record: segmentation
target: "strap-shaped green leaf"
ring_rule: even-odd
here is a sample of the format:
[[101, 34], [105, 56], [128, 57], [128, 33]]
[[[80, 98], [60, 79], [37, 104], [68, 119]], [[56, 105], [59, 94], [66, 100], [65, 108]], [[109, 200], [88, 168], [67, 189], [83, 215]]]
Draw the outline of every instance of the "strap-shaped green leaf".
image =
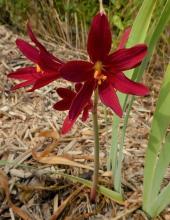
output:
[[159, 157], [156, 168], [154, 169], [156, 170], [153, 182], [154, 184], [153, 183], [152, 193], [152, 197], [153, 199], [156, 198], [159, 192], [166, 170], [167, 169], [170, 162], [170, 136], [169, 134], [166, 138], [165, 144], [162, 147], [161, 151], [159, 155]]
[[148, 213], [152, 216], [157, 216], [170, 202], [170, 186], [166, 187], [162, 191], [159, 195], [158, 197], [158, 195], [161, 185], [161, 184], [167, 168], [170, 162], [170, 134], [168, 134], [168, 136], [166, 138], [165, 143], [162, 148], [161, 150], [155, 171], [155, 174], [153, 182], [152, 195], [151, 197], [153, 201], [156, 197], [156, 200], [153, 204], [150, 210], [150, 213]]
[[[153, 13], [153, 11], [157, 2], [157, 0], [144, 0], [142, 5], [136, 18], [132, 27], [131, 33], [129, 39], [127, 43], [127, 47], [131, 47], [137, 43], [144, 43], [146, 39], [149, 26], [151, 22], [151, 18]], [[113, 139], [112, 142], [111, 153], [115, 153], [114, 154], [110, 156], [115, 159], [115, 158], [119, 158], [118, 159], [114, 161], [112, 158], [113, 173], [114, 177], [114, 184], [115, 190], [120, 192], [121, 180], [121, 172], [123, 153], [122, 151], [123, 147], [122, 147], [118, 151], [118, 144], [116, 145]], [[119, 135], [119, 131], [118, 133], [119, 128], [119, 124], [117, 123], [116, 127], [113, 123], [112, 134], [113, 134], [118, 137]], [[127, 97], [125, 94], [118, 93], [119, 99], [122, 106], [123, 106]], [[131, 78], [133, 74], [134, 70], [130, 70], [132, 71], [128, 71], [128, 77]], [[119, 122], [119, 119], [118, 118], [115, 120]], [[115, 169], [117, 173], [115, 174]], [[122, 140], [124, 139], [123, 137]]]
[[[151, 20], [155, 6], [156, 6], [157, 0], [144, 0], [142, 5], [136, 18], [133, 24], [131, 32], [129, 38], [128, 43], [127, 41], [126, 47], [130, 47], [136, 44], [140, 43], [144, 43], [146, 40], [148, 31], [151, 21]], [[119, 98], [121, 102], [121, 103], [123, 106], [126, 98], [126, 95], [121, 93], [120, 95], [119, 93]], [[136, 69], [131, 69], [133, 70], [126, 71], [128, 77], [131, 79], [135, 70]]]
[[150, 213], [149, 214], [154, 217], [155, 215], [155, 217], [158, 216], [161, 211], [163, 211], [170, 202], [170, 182], [162, 191], [159, 195], [155, 203], [153, 203], [153, 205], [150, 210]]
[[[148, 63], [151, 56], [153, 52], [155, 46], [168, 21], [169, 21], [170, 15], [170, 0], [167, 0], [165, 5], [159, 18], [158, 21], [154, 22], [154, 28], [152, 28], [152, 33], [150, 30], [150, 35], [147, 35], [146, 40], [146, 41], [148, 45], [148, 54], [144, 61], [142, 63], [139, 68], [135, 69], [133, 73], [133, 77], [132, 78], [137, 80], [138, 81], [140, 80]], [[129, 116], [129, 113], [135, 97], [133, 97], [135, 96], [131, 97], [127, 113], [125, 117], [125, 121], [127, 121]], [[115, 178], [116, 191], [120, 184], [120, 178], [119, 176], [120, 172], [120, 171], [116, 169], [118, 176], [117, 174]], [[124, 105], [124, 109], [126, 107], [127, 97], [128, 97], [127, 95], [125, 99], [123, 94], [120, 95], [121, 103], [125, 104]], [[124, 136], [124, 132], [126, 131], [126, 126], [128, 126], [124, 123], [122, 132], [122, 136]], [[117, 127], [117, 131], [115, 127], [113, 130], [113, 133], [117, 133], [117, 137], [119, 135], [118, 132], [118, 125]], [[118, 163], [119, 165], [121, 162], [121, 161], [118, 156], [117, 164]], [[121, 159], [122, 157], [122, 156], [123, 152], [122, 152], [119, 153]], [[111, 162], [116, 164], [116, 162]], [[119, 180], [118, 182], [117, 180], [119, 177]], [[121, 166], [117, 166], [120, 167], [121, 170]], [[123, 141], [122, 144], [124, 144]], [[114, 148], [116, 148], [115, 145]], [[123, 148], [121, 147], [120, 147], [121, 149]], [[125, 126], [125, 130], [124, 128]]]
[[[123, 198], [122, 197], [120, 193], [116, 192], [105, 187], [101, 185], [98, 185], [98, 187], [97, 191], [107, 197], [116, 202], [120, 204], [124, 204]], [[92, 182], [88, 180], [78, 177], [62, 173], [58, 174], [61, 175], [66, 178], [70, 179], [71, 181], [75, 181], [80, 183], [90, 188], [92, 187]]]
[[[152, 204], [152, 201], [156, 200], [156, 198], [153, 198], [152, 195], [155, 177], [157, 170], [158, 157], [166, 134], [166, 131], [170, 122], [170, 111], [168, 105], [169, 107], [170, 99], [170, 66], [169, 64], [164, 78], [157, 104], [152, 123], [147, 151], [146, 154], [145, 164], [144, 175], [144, 187], [143, 204], [143, 208], [146, 212], [150, 213]], [[157, 191], [157, 186], [156, 189]]]

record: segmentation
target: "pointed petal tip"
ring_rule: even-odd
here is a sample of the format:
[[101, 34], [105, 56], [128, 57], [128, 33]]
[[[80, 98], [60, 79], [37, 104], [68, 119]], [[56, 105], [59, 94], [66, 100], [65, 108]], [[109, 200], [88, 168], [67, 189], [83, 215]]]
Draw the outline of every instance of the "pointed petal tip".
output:
[[95, 62], [98, 60], [103, 60], [108, 54], [111, 48], [112, 38], [111, 31], [109, 23], [107, 16], [103, 13], [99, 12], [94, 17], [92, 21], [88, 36], [87, 46], [87, 50], [91, 60], [94, 62]]
[[131, 27], [127, 27], [129, 28], [126, 28], [120, 40], [120, 41], [119, 45], [117, 49], [119, 49], [124, 48], [129, 38], [130, 33], [131, 31]]
[[18, 88], [14, 88], [16, 87], [14, 86], [10, 88], [10, 91], [13, 92]]
[[117, 114], [121, 119], [123, 116], [123, 111], [121, 111], [121, 112]]
[[61, 129], [61, 134], [63, 134], [63, 135], [69, 132], [71, 129], [77, 118], [74, 120], [69, 119], [69, 116], [67, 116], [64, 121], [63, 125]]
[[144, 96], [146, 96], [150, 94], [150, 92], [149, 88], [145, 86]]
[[123, 93], [138, 96], [144, 96], [149, 94], [149, 89], [144, 85], [142, 83], [136, 82], [132, 80], [125, 76], [126, 75], [122, 72], [118, 72], [120, 73], [115, 73], [114, 77], [112, 78], [110, 78], [110, 82], [115, 89]]
[[37, 89], [31, 89], [33, 88], [27, 90], [25, 91], [30, 93], [36, 90]]
[[14, 78], [14, 73], [13, 72], [9, 72], [11, 73], [7, 74], [7, 77], [10, 78]]

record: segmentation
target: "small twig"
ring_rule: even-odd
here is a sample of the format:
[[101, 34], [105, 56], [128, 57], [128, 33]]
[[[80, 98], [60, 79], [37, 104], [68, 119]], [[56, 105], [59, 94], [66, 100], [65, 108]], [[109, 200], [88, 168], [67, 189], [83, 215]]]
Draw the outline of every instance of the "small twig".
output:
[[136, 210], [142, 206], [140, 205], [142, 204], [138, 205], [134, 207], [119, 214], [117, 217], [111, 219], [114, 220], [118, 220], [130, 214], [131, 213], [132, 213]]

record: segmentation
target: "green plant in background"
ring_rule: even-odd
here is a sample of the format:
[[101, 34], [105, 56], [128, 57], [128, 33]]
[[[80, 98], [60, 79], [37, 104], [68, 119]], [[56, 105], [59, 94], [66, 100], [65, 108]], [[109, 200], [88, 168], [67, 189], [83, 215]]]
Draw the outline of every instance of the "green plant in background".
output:
[[0, 3], [0, 11], [2, 12], [0, 16], [0, 21], [4, 23], [17, 24], [23, 25], [23, 20], [25, 20], [29, 17], [27, 17], [27, 13], [29, 6], [29, 1], [23, 0], [14, 0], [10, 1], [6, 0], [1, 0]]
[[[25, 23], [27, 22], [28, 18], [37, 30], [37, 32], [42, 38], [49, 37], [53, 38], [57, 43], [67, 43], [68, 46], [74, 46], [77, 48], [85, 48], [87, 31], [91, 21], [91, 17], [97, 12], [98, 6], [98, 1], [84, 0], [72, 0], [74, 1], [66, 0], [36, 0], [38, 1], [30, 0], [31, 1], [23, 0], [0, 0], [0, 10], [4, 13], [1, 13], [0, 18], [0, 22], [11, 24], [21, 31], [25, 31]], [[116, 35], [128, 26], [131, 26], [133, 22], [133, 19], [141, 4], [142, 0], [133, 0], [127, 2], [123, 0], [115, 0], [109, 1], [105, 1], [105, 8], [109, 18], [113, 30]], [[116, 47], [116, 43], [115, 41], [113, 47]]]
[[[120, 120], [119, 118], [115, 116], [113, 120], [113, 129], [112, 133], [114, 137], [112, 140], [112, 144], [111, 148], [110, 157], [109, 159], [112, 166], [112, 171], [114, 179], [114, 186], [117, 191], [121, 192], [121, 172], [123, 156], [123, 149], [125, 134], [128, 118], [129, 117], [125, 117], [124, 124], [122, 131], [121, 132], [119, 128], [119, 124]], [[145, 40], [147, 36], [148, 29], [150, 24], [152, 15], [156, 2], [155, 0], [149, 1], [151, 0], [145, 0], [143, 3], [137, 16], [132, 27], [132, 30], [128, 41], [127, 44], [128, 47], [133, 45], [137, 42], [145, 42]], [[124, 107], [124, 111], [126, 107], [125, 101], [126, 103], [127, 97], [127, 96], [123, 94], [119, 94], [121, 102], [121, 103]], [[131, 70], [130, 72], [129, 70], [127, 75], [131, 78], [135, 70]], [[117, 139], [119, 135], [119, 130], [121, 134], [120, 140]], [[115, 137], [117, 137], [116, 140], [115, 142]]]
[[161, 184], [163, 180], [167, 167], [168, 168], [170, 161], [170, 134], [167, 130], [170, 124], [170, 112], [169, 108], [170, 98], [170, 63], [167, 68], [158, 99], [156, 108], [153, 119], [150, 133], [148, 146], [146, 154], [144, 174], [144, 186], [143, 205], [143, 209], [152, 217], [157, 216], [170, 202], [170, 183], [161, 190]]
[[[167, 129], [170, 123], [170, 113], [167, 107], [170, 100], [170, 95], [169, 91], [170, 85], [170, 66], [168, 66], [164, 81], [161, 89], [156, 110], [153, 121], [148, 147], [145, 165], [143, 208], [151, 217], [157, 216], [170, 202], [169, 195], [170, 197], [170, 185], [166, 186], [160, 193], [161, 182], [162, 183], [165, 172], [170, 162], [170, 136], [165, 134]], [[133, 71], [128, 71], [128, 75], [130, 74], [133, 79], [140, 80], [149, 61], [152, 55], [155, 46], [158, 40], [163, 32], [165, 27], [169, 20], [170, 16], [170, 1], [169, 0], [162, 2], [158, 1], [157, 6], [155, 1], [144, 1], [143, 6], [143, 10], [141, 9], [137, 17], [132, 29], [132, 33], [129, 39], [127, 46], [131, 45], [136, 39], [147, 42], [148, 46], [148, 55], [142, 63], [141, 66]], [[121, 171], [123, 156], [123, 149], [125, 134], [126, 129], [130, 111], [135, 97], [131, 97], [124, 121], [123, 128], [120, 132], [119, 127], [119, 119], [114, 117], [113, 128], [113, 144], [111, 149], [111, 153], [109, 159], [112, 170], [114, 178], [114, 186], [117, 191], [121, 192]], [[128, 98], [129, 97], [121, 95], [122, 101], [122, 105], [124, 102], [124, 108], [125, 110]], [[151, 16], [156, 16], [155, 22], [151, 22]], [[118, 136], [121, 133], [120, 143], [118, 137]], [[148, 30], [149, 26], [151, 27], [149, 33]], [[149, 10], [148, 3], [150, 3], [150, 8]], [[148, 12], [146, 12], [146, 7], [148, 8]], [[140, 33], [143, 29], [142, 36]], [[155, 6], [155, 12], [153, 10]], [[137, 28], [136, 30], [135, 23]]]
[[[156, 1], [151, 1], [145, 0], [141, 8], [132, 28], [132, 33], [127, 44], [129, 46], [134, 43], [135, 43], [137, 39], [141, 42], [146, 42], [148, 46], [148, 55], [142, 63], [140, 67], [133, 71], [127, 71], [127, 75], [138, 81], [140, 80], [142, 76], [150, 58], [153, 52], [154, 48], [166, 25], [169, 19], [170, 15], [170, 0], [166, 1], [163, 5], [165, 7], [161, 8], [159, 6], [163, 4], [159, 0], [156, 5]], [[111, 151], [109, 159], [109, 169], [112, 165], [112, 171], [114, 179], [114, 186], [117, 191], [121, 192], [121, 172], [123, 156], [123, 148], [125, 136], [126, 129], [130, 111], [135, 97], [131, 97], [127, 103], [128, 97], [121, 94], [120, 97], [125, 110], [128, 102], [128, 110], [127, 109], [122, 130], [119, 129], [119, 124], [120, 120], [116, 117], [114, 117], [113, 126], [113, 134]], [[151, 22], [151, 18], [159, 12], [161, 14], [155, 18], [154, 22]], [[120, 134], [120, 140], [117, 138]], [[149, 26], [151, 30], [148, 32]], [[155, 6], [155, 11], [153, 10]], [[140, 33], [142, 29], [142, 34]]]

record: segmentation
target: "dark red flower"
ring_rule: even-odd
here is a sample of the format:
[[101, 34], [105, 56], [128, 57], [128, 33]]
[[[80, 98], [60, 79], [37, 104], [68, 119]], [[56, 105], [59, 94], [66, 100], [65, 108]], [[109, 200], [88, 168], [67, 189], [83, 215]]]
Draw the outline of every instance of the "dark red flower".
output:
[[[64, 111], [69, 110], [72, 105], [72, 103], [75, 98], [82, 87], [82, 84], [79, 83], [75, 85], [75, 91], [70, 90], [72, 89], [64, 88], [59, 88], [56, 90], [58, 94], [58, 95], [63, 99], [58, 102], [54, 104], [53, 108], [60, 111]], [[77, 112], [77, 114], [75, 118], [74, 116], [74, 120], [70, 119], [68, 115], [65, 119], [61, 130], [62, 134], [68, 133], [77, 119], [78, 117], [81, 113], [82, 111], [82, 121], [86, 121], [89, 115], [89, 112], [92, 108], [92, 101], [90, 100], [87, 101], [89, 102], [86, 102], [80, 112]]]
[[104, 104], [112, 109], [118, 116], [122, 117], [122, 109], [119, 102], [116, 92], [117, 90], [124, 93], [142, 96], [148, 94], [148, 89], [143, 85], [139, 83], [134, 82], [126, 77], [123, 72], [123, 71], [131, 69], [137, 66], [141, 63], [147, 52], [147, 46], [144, 44], [139, 44], [134, 46], [130, 48], [124, 48], [126, 42], [131, 29], [127, 30], [124, 35], [118, 48], [114, 53], [110, 53], [112, 40], [111, 33], [108, 20], [104, 13], [98, 13], [94, 18], [90, 29], [88, 37], [87, 49], [91, 62], [76, 60], [68, 62], [61, 67], [60, 71], [63, 78], [72, 82], [84, 82], [84, 85], [74, 99], [69, 111], [69, 119], [74, 120], [78, 113], [81, 112], [87, 102], [90, 98], [94, 90], [98, 87], [100, 99]]
[[37, 47], [33, 47], [32, 45], [21, 39], [17, 39], [16, 42], [17, 46], [22, 53], [30, 60], [36, 65], [22, 68], [20, 68], [14, 72], [8, 74], [8, 77], [20, 80], [25, 80], [25, 81], [18, 84], [11, 89], [14, 90], [19, 89], [19, 88], [28, 86], [33, 85], [33, 87], [29, 90], [27, 91], [34, 91], [34, 90], [42, 87], [59, 78], [60, 76], [59, 71], [58, 71], [61, 66], [63, 62], [48, 52], [44, 46], [37, 40], [34, 34], [31, 29], [30, 25], [28, 23], [27, 27], [27, 31], [30, 38], [35, 45]]

